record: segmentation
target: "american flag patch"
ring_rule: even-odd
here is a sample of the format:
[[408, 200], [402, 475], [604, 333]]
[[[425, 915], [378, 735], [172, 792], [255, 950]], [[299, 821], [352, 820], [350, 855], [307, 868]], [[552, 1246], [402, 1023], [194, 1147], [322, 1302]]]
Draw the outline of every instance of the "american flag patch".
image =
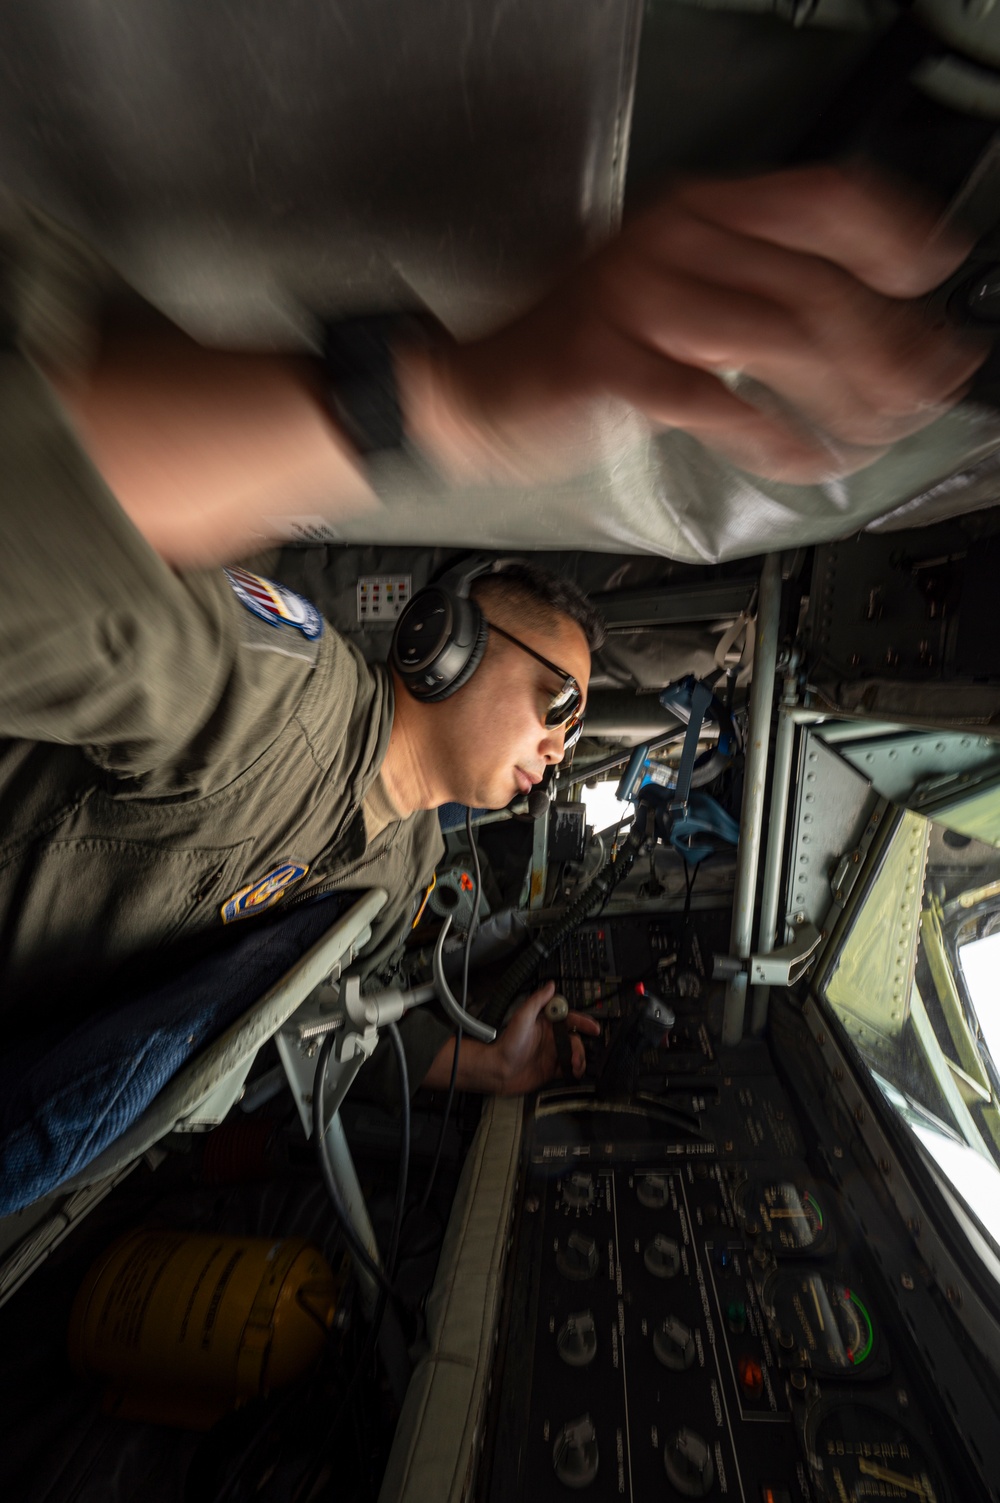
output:
[[324, 626], [323, 618], [311, 602], [284, 586], [239, 568], [228, 568], [223, 571], [239, 601], [255, 615], [276, 628], [285, 625], [293, 627], [310, 641], [318, 639], [322, 634]]

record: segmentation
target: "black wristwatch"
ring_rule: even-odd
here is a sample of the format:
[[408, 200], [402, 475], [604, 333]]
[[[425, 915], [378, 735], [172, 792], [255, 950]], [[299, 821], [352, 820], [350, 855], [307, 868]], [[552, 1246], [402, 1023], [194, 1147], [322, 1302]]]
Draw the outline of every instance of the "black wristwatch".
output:
[[404, 342], [426, 344], [429, 339], [428, 319], [413, 314], [384, 314], [327, 322], [322, 325], [322, 352], [326, 398], [333, 415], [361, 456], [404, 449], [406, 436], [393, 359], [393, 348]]

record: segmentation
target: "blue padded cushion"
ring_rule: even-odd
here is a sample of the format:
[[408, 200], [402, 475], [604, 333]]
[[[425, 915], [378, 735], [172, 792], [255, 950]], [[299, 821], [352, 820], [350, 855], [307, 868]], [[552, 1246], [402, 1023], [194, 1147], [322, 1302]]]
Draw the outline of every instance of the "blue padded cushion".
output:
[[[438, 814], [439, 826], [443, 834], [460, 829], [464, 830], [467, 810], [465, 805], [457, 803], [449, 803], [438, 807]], [[473, 824], [477, 823], [482, 816], [493, 811], [484, 809], [473, 808]]]
[[7, 1215], [26, 1206], [80, 1171], [137, 1120], [169, 1080], [187, 1063], [251, 1008], [324, 934], [356, 894], [337, 893], [284, 913], [244, 922], [226, 939], [223, 947], [183, 969], [168, 982], [132, 995], [83, 1020], [69, 1032], [51, 1033], [21, 1042], [0, 1059], [0, 1214]]

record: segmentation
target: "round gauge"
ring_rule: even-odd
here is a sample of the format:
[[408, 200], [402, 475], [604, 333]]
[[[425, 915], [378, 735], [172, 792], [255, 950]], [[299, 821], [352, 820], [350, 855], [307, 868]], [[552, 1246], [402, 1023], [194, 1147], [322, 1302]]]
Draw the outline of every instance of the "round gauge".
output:
[[858, 1373], [868, 1376], [875, 1367], [876, 1335], [868, 1307], [858, 1292], [846, 1284], [816, 1273], [786, 1270], [776, 1271], [764, 1288], [764, 1298], [779, 1346], [791, 1355], [794, 1362], [809, 1366], [816, 1374], [835, 1377], [848, 1377]]
[[807, 1441], [813, 1480], [822, 1503], [877, 1503], [881, 1500], [894, 1500], [898, 1503], [947, 1503], [948, 1495], [938, 1474], [923, 1448], [894, 1416], [872, 1406], [821, 1402], [807, 1420]]
[[828, 1251], [832, 1233], [817, 1194], [809, 1186], [790, 1180], [751, 1182], [745, 1186], [740, 1200], [743, 1229], [748, 1236], [758, 1238], [761, 1244], [777, 1255], [814, 1255]]

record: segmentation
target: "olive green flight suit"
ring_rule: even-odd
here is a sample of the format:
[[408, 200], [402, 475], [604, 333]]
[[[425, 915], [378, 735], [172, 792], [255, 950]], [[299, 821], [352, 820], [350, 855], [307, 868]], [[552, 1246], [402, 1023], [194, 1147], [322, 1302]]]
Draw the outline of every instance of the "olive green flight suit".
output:
[[[0, 738], [0, 890], [0, 1005], [7, 1037], [40, 1029], [53, 1018], [72, 1020], [112, 999], [123, 978], [145, 974], [154, 985], [174, 948], [221, 927], [225, 901], [289, 860], [309, 869], [283, 901], [317, 887], [386, 888], [390, 896], [369, 944], [369, 970], [393, 948], [412, 911], [414, 893], [428, 883], [444, 846], [433, 811], [392, 822], [368, 844], [361, 805], [387, 751], [393, 705], [392, 681], [328, 628], [312, 642], [292, 625], [261, 620], [238, 599], [224, 570], [175, 573], [155, 554], [125, 516], [75, 440], [47, 384], [10, 339], [0, 354]], [[418, 1009], [406, 1030], [412, 1085], [417, 1086], [449, 1029]]]

